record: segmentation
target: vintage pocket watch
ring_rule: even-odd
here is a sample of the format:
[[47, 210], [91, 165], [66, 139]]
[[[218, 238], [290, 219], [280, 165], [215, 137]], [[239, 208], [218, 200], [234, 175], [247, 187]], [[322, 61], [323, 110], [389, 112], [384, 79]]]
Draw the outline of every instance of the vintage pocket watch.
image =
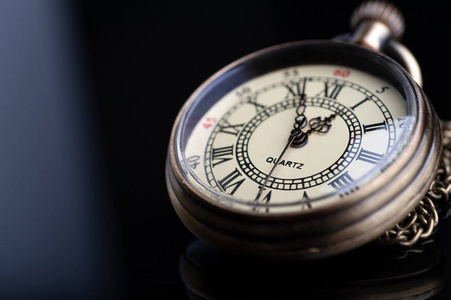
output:
[[412, 54], [397, 41], [404, 29], [403, 17], [394, 6], [381, 2], [366, 2], [359, 7], [352, 18], [355, 30], [353, 34], [340, 36], [333, 40], [300, 41], [274, 46], [251, 54], [223, 68], [199, 87], [186, 102], [176, 119], [170, 140], [166, 170], [168, 190], [174, 208], [185, 225], [200, 239], [225, 250], [266, 258], [294, 258], [309, 259], [327, 256], [352, 249], [381, 237], [409, 216], [423, 200], [438, 172], [442, 148], [440, 121], [421, 88], [421, 72]]

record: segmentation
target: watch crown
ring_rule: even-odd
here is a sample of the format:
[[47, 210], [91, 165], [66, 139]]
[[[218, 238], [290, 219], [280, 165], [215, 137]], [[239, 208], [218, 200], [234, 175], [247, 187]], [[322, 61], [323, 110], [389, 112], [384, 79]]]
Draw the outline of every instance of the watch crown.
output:
[[387, 26], [390, 31], [390, 36], [394, 39], [399, 40], [404, 32], [405, 28], [405, 23], [404, 18], [398, 8], [391, 4], [383, 1], [368, 1], [361, 4], [354, 12], [351, 18], [351, 29], [356, 30], [362, 22], [367, 21], [376, 21], [382, 23]]

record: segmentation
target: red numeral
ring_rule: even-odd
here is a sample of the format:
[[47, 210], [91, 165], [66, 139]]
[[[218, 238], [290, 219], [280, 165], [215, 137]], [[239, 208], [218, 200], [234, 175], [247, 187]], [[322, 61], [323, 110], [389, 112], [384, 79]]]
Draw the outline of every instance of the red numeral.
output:
[[339, 77], [345, 78], [349, 76], [351, 73], [352, 72], [348, 69], [336, 69], [333, 73], [334, 76]]
[[206, 121], [202, 124], [205, 129], [208, 129], [215, 124], [217, 120], [215, 119], [217, 118], [212, 118], [208, 117], [204, 120]]

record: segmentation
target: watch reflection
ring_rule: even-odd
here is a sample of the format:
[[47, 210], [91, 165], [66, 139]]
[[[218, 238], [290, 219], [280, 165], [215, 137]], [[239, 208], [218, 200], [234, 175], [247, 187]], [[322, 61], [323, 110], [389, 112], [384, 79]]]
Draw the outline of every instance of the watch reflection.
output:
[[357, 250], [335, 257], [321, 260], [304, 262], [282, 261], [265, 261], [232, 255], [211, 247], [199, 240], [194, 240], [185, 250], [180, 260], [180, 273], [190, 299], [290, 299], [294, 298], [299, 299], [396, 299], [400, 298], [431, 299], [438, 296], [446, 280], [446, 269], [443, 257], [435, 243], [429, 243], [408, 252], [398, 252], [394, 249], [371, 244]]

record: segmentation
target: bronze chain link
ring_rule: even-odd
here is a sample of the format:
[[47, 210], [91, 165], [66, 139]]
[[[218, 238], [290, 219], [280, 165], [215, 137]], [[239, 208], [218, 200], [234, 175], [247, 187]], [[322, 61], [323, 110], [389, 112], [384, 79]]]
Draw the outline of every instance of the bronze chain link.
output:
[[443, 143], [443, 150], [439, 168], [434, 181], [432, 183], [428, 192], [420, 202], [418, 206], [405, 219], [390, 230], [386, 231], [382, 236], [377, 239], [377, 242], [383, 245], [397, 245], [407, 248], [414, 246], [419, 242], [426, 241], [431, 237], [438, 227], [439, 221], [447, 218], [451, 211], [450, 192], [451, 194], [451, 121], [442, 121]]

